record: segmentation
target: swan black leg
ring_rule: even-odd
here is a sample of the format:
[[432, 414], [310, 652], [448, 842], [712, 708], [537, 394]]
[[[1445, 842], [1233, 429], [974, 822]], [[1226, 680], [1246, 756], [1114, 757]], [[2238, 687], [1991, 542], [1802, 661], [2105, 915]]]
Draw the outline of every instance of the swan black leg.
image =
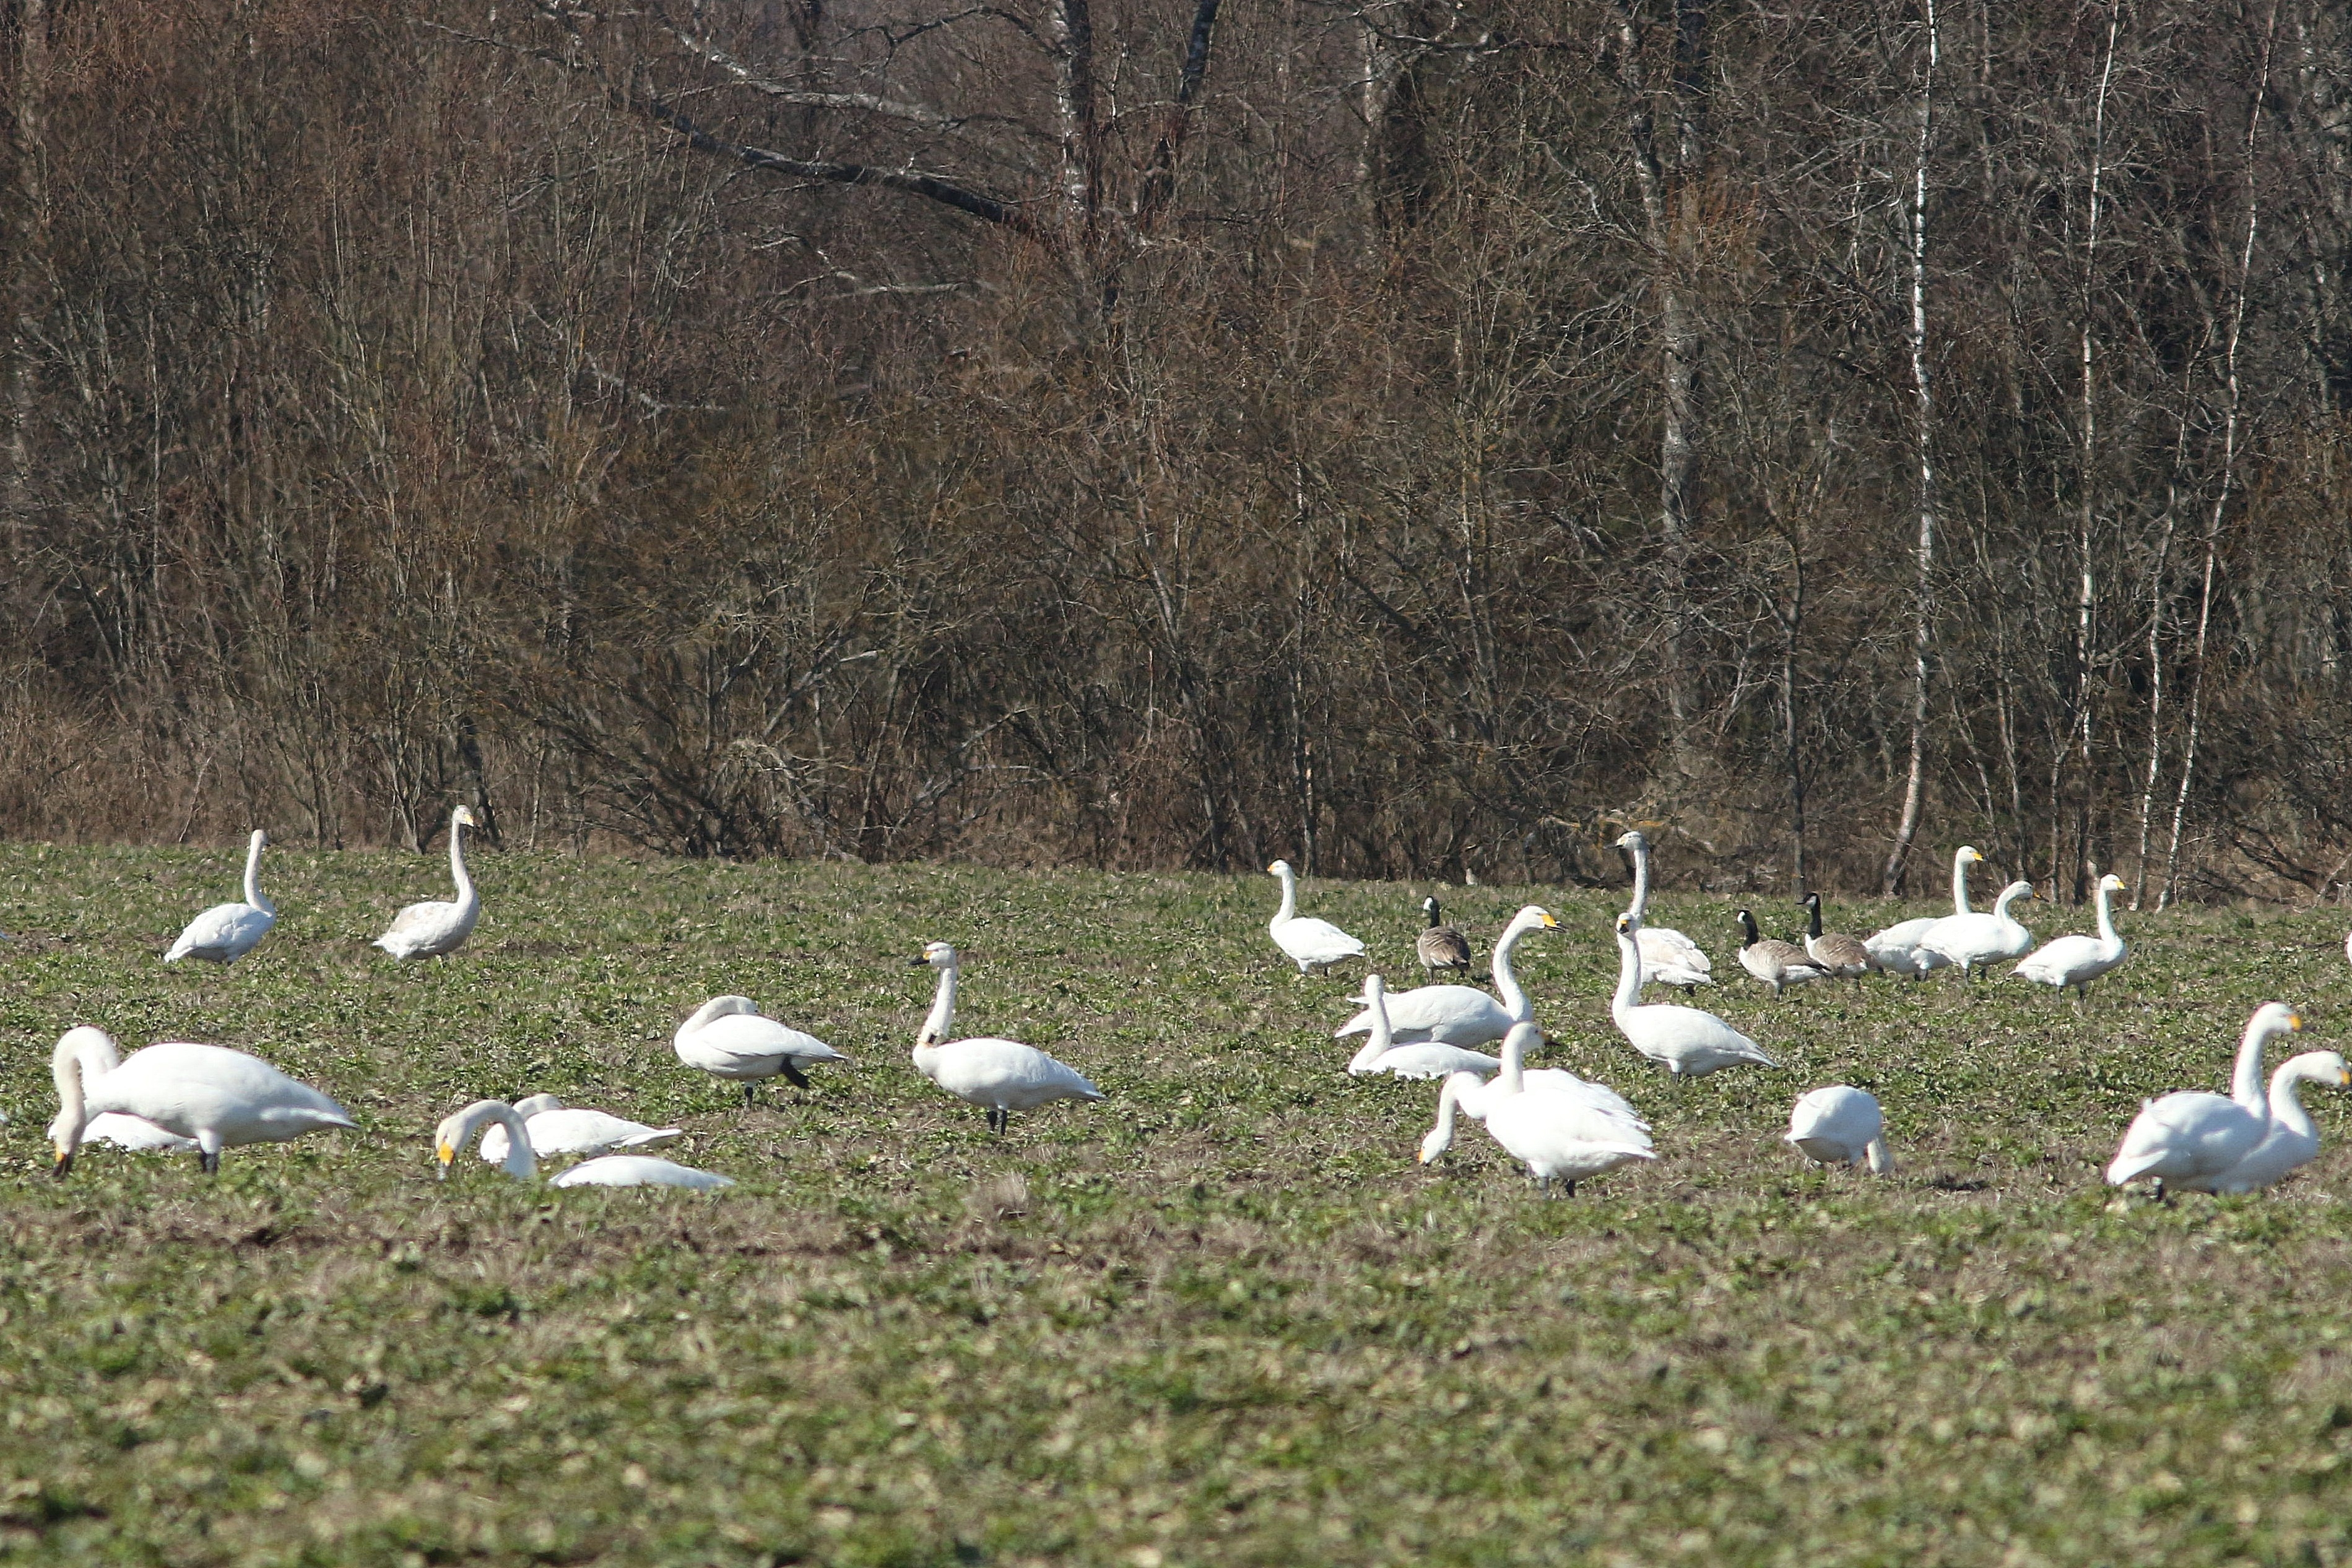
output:
[[205, 1174], [217, 1174], [219, 1164], [219, 1155], [217, 1152], [200, 1149], [200, 1167]]
[[812, 1086], [810, 1081], [799, 1071], [792, 1059], [786, 1058], [783, 1061], [781, 1069], [782, 1076], [794, 1087], [803, 1090], [809, 1090]]
[[755, 1103], [755, 1082], [746, 1080], [743, 1084], [743, 1106], [750, 1109]]

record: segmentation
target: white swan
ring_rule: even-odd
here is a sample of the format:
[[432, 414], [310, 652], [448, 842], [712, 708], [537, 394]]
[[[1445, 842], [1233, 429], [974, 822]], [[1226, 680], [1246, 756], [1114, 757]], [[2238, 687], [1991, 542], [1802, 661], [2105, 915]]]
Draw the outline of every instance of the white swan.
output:
[[1500, 1072], [1490, 1084], [1465, 1071], [1449, 1078], [1441, 1092], [1437, 1124], [1423, 1140], [1418, 1159], [1426, 1166], [1444, 1155], [1451, 1145], [1456, 1107], [1485, 1123], [1490, 1136], [1527, 1166], [1544, 1192], [1558, 1179], [1571, 1196], [1577, 1183], [1632, 1162], [1655, 1158], [1647, 1125], [1612, 1090], [1571, 1079], [1571, 1086], [1535, 1088], [1524, 1070], [1525, 1051], [1541, 1040], [1541, 1030], [1531, 1020], [1516, 1024], [1505, 1038]]
[[2070, 986], [2076, 989], [2078, 1005], [2087, 994], [2087, 985], [2122, 965], [2128, 951], [2114, 925], [2110, 895], [2126, 888], [2122, 878], [2111, 873], [2102, 877], [2096, 890], [2097, 937], [2073, 934], [2054, 938], [2020, 962], [2011, 973], [2019, 977], [2063, 990]]
[[223, 1148], [289, 1141], [313, 1131], [357, 1125], [336, 1102], [249, 1054], [222, 1047], [182, 1042], [157, 1042], [122, 1060], [113, 1040], [102, 1031], [83, 1025], [62, 1035], [53, 1051], [52, 1072], [61, 1108], [49, 1129], [59, 1176], [68, 1173], [93, 1117], [107, 1112], [120, 1113], [194, 1143], [205, 1172], [216, 1171]]
[[[539, 1171], [529, 1125], [514, 1105], [498, 1100], [482, 1100], [444, 1118], [436, 1131], [436, 1152], [443, 1179], [468, 1140], [487, 1123], [496, 1123], [508, 1134], [498, 1166], [508, 1175], [522, 1181], [536, 1180]], [[650, 1156], [610, 1154], [570, 1167], [551, 1183], [557, 1186], [655, 1186], [709, 1191], [735, 1185], [731, 1178]]]
[[214, 905], [193, 918], [163, 957], [166, 964], [188, 957], [226, 965], [248, 953], [274, 925], [277, 909], [261, 893], [258, 882], [258, 866], [267, 838], [265, 831], [257, 830], [251, 833], [244, 879], [244, 902]]
[[819, 1061], [846, 1062], [850, 1060], [824, 1042], [760, 1013], [756, 1003], [742, 996], [728, 995], [710, 998], [679, 1026], [674, 1036], [674, 1051], [682, 1062], [719, 1078], [741, 1082], [745, 1105], [752, 1104], [757, 1082], [781, 1075], [797, 1088], [812, 1087], [801, 1068]]
[[2203, 1092], [2176, 1092], [2147, 1102], [2127, 1129], [2118, 1151], [2105, 1173], [2109, 1185], [2122, 1186], [2144, 1178], [2152, 1179], [2160, 1200], [2167, 1186], [2208, 1189], [2258, 1146], [2270, 1130], [2270, 1108], [2260, 1093], [2260, 1060], [2266, 1040], [2301, 1029], [2301, 1019], [2284, 1003], [2270, 1003], [2258, 1009], [2250, 1021], [2239, 1052], [2231, 1098]]
[[1328, 921], [1297, 915], [1297, 875], [1287, 861], [1277, 860], [1270, 864], [1267, 871], [1281, 882], [1282, 894], [1279, 908], [1267, 926], [1276, 945], [1296, 963], [1300, 973], [1320, 971], [1346, 959], [1365, 956], [1364, 944]]
[[1811, 1090], [1794, 1103], [1785, 1140], [1815, 1163], [1850, 1166], [1864, 1163], [1874, 1176], [1891, 1171], [1893, 1163], [1883, 1136], [1883, 1112], [1877, 1100], [1865, 1091], [1841, 1085]]
[[1777, 1065], [1756, 1043], [1712, 1013], [1682, 1006], [1640, 1003], [1642, 961], [1631, 915], [1620, 915], [1616, 925], [1622, 971], [1612, 1005], [1612, 1019], [1637, 1052], [1666, 1065], [1674, 1075], [1696, 1077], [1741, 1064]]
[[1696, 986], [1713, 984], [1710, 957], [1693, 941], [1678, 930], [1644, 925], [1650, 892], [1649, 847], [1643, 833], [1631, 830], [1615, 841], [1617, 847], [1630, 852], [1634, 862], [1634, 887], [1628, 912], [1636, 925], [1636, 939], [1642, 949], [1645, 984], [1653, 982], [1683, 988], [1686, 993]]
[[[566, 1107], [556, 1095], [542, 1093], [514, 1102], [511, 1109], [524, 1121], [532, 1152], [540, 1158], [604, 1154], [618, 1149], [638, 1149], [657, 1145], [683, 1135], [680, 1128], [656, 1128], [594, 1109]], [[510, 1141], [505, 1122], [493, 1122], [482, 1134], [478, 1154], [488, 1164], [504, 1164]]]
[[2324, 1051], [2304, 1053], [2281, 1065], [2272, 1080], [2268, 1103], [2269, 1130], [2256, 1148], [2212, 1183], [2210, 1190], [2220, 1195], [2241, 1194], [2270, 1186], [2316, 1157], [2321, 1145], [2317, 1131], [2296, 1094], [2297, 1084], [2307, 1082], [2335, 1088], [2352, 1087], [2352, 1072], [2339, 1053]]
[[449, 831], [451, 871], [457, 892], [456, 902], [421, 902], [402, 908], [386, 932], [373, 944], [399, 960], [443, 956], [461, 946], [475, 929], [481, 913], [481, 900], [464, 862], [461, 830], [477, 825], [477, 820], [467, 806], [461, 804], [452, 811]]
[[[1864, 946], [1884, 971], [1919, 979], [1944, 963], [1939, 955], [1919, 953], [1918, 943], [1944, 916], [1927, 916], [1899, 922], [1865, 939]], [[1970, 914], [1967, 869], [1984, 859], [1975, 848], [1964, 845], [1955, 852], [1951, 885], [1955, 916]]]
[[[178, 1153], [196, 1151], [197, 1142], [167, 1131], [138, 1116], [113, 1112], [102, 1112], [88, 1119], [80, 1139], [81, 1145], [108, 1145], [135, 1152]], [[89, 1082], [120, 1065], [121, 1059], [114, 1040], [101, 1030], [86, 1026], [68, 1030], [68, 1038], [74, 1040], [84, 1082]]]
[[[1425, 986], [1387, 998], [1386, 1005], [1393, 1037], [1400, 1045], [1433, 1042], [1471, 1047], [1504, 1038], [1513, 1024], [1533, 1017], [1533, 1004], [1517, 980], [1512, 967], [1513, 952], [1519, 940], [1530, 931], [1557, 928], [1559, 920], [1538, 905], [1523, 906], [1497, 939], [1491, 957], [1491, 972], [1501, 1002], [1477, 988], [1450, 984]], [[1335, 1030], [1335, 1039], [1370, 1030], [1372, 1022], [1369, 1007]]]
[[1500, 1071], [1498, 1058], [1451, 1045], [1429, 1041], [1397, 1046], [1394, 1041], [1386, 1003], [1384, 981], [1379, 974], [1368, 974], [1360, 998], [1372, 1020], [1367, 1043], [1358, 1051], [1347, 1069], [1352, 1076], [1377, 1072], [1413, 1080], [1439, 1079], [1465, 1071], [1484, 1080]]
[[987, 1110], [990, 1127], [1001, 1133], [1008, 1126], [1010, 1113], [1069, 1097], [1097, 1102], [1106, 1096], [1085, 1077], [1041, 1050], [1008, 1040], [983, 1037], [945, 1041], [952, 1021], [960, 967], [956, 950], [945, 942], [931, 942], [921, 956], [908, 960], [909, 966], [933, 968], [940, 975], [934, 1002], [911, 1054], [916, 1070], [945, 1092]]
[[2034, 897], [2030, 882], [2019, 881], [2011, 883], [2000, 894], [1992, 912], [1948, 916], [1932, 926], [1920, 940], [1915, 953], [1932, 956], [1960, 968], [1965, 982], [1975, 969], [2027, 953], [2032, 946], [2032, 933], [2009, 913], [2011, 904], [2018, 899]]

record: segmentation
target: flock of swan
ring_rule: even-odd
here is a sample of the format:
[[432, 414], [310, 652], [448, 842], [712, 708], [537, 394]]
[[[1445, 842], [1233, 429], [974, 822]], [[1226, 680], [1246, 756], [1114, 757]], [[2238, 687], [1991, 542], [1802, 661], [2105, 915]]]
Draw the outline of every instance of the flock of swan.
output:
[[[1656, 1155], [1649, 1124], [1612, 1088], [1525, 1061], [1545, 1040], [1512, 961], [1520, 941], [1561, 923], [1532, 904], [1510, 919], [1491, 950], [1492, 991], [1447, 979], [1393, 993], [1371, 972], [1336, 1037], [1366, 1036], [1347, 1071], [1440, 1082], [1435, 1123], [1419, 1146], [1423, 1165], [1447, 1153], [1461, 1117], [1475, 1122], [1549, 1193]], [[123, 1057], [111, 1036], [83, 1024], [59, 1037], [51, 1060], [59, 1111], [49, 1130], [60, 1176], [86, 1144], [194, 1153], [211, 1173], [224, 1150], [357, 1125], [335, 1100], [248, 1053], [215, 1045], [165, 1040]], [[2127, 956], [2112, 915], [2113, 874], [2097, 883], [2097, 936], [2066, 935], [2040, 946], [2010, 911], [2031, 884], [2011, 883], [1990, 914], [1970, 909], [1968, 872], [1984, 857], [1965, 846], [1953, 858], [1952, 915], [1903, 922], [1864, 939], [1823, 931], [1819, 895], [1809, 896], [1802, 942], [1762, 937], [1751, 911], [1739, 909], [1741, 968], [1777, 996], [1807, 983], [1880, 973], [1918, 979], [1947, 967], [1969, 977], [2011, 959], [2015, 977], [2083, 996]], [[2229, 1095], [2181, 1092], [2147, 1103], [2105, 1175], [2109, 1182], [2228, 1194], [2266, 1188], [2317, 1156], [2319, 1136], [2296, 1095], [2303, 1083], [2352, 1086], [2352, 1070], [2332, 1051], [2299, 1054], [2263, 1082], [2265, 1046], [2302, 1026], [2293, 1009], [2273, 1002], [2255, 1013], [2242, 1040]], [[433, 1139], [443, 1176], [478, 1138], [480, 1159], [518, 1181], [537, 1181], [543, 1160], [574, 1159], [551, 1185], [720, 1189], [732, 1179], [645, 1153], [682, 1134], [541, 1094], [513, 1102], [482, 1098], [445, 1117]], [[1616, 841], [1634, 864], [1631, 905], [1613, 923], [1621, 966], [1610, 1017], [1633, 1051], [1679, 1079], [1774, 1061], [1759, 1043], [1715, 1014], [1692, 1005], [1642, 1000], [1653, 982], [1690, 993], [1715, 983], [1709, 955], [1684, 933], [1648, 925], [1649, 844], [1637, 831]], [[908, 963], [937, 975], [934, 1000], [911, 1051], [915, 1071], [943, 1092], [984, 1110], [991, 1131], [1003, 1132], [1013, 1112], [1105, 1096], [1086, 1076], [1032, 1045], [990, 1036], [950, 1040], [961, 968], [954, 947], [934, 941]], [[751, 998], [730, 994], [708, 999], [677, 1028], [672, 1045], [682, 1065], [742, 1087], [746, 1104], [770, 1078], [809, 1088], [808, 1067], [848, 1060], [824, 1041], [763, 1014]], [[1879, 1102], [1850, 1084], [1812, 1089], [1793, 1105], [1784, 1140], [1810, 1161], [1885, 1173], [1892, 1168]], [[463, 945], [480, 920], [481, 899], [465, 867], [463, 832], [476, 819], [461, 805], [449, 821], [454, 901], [411, 904], [374, 944], [398, 960], [448, 955]], [[163, 957], [232, 964], [264, 940], [278, 914], [258, 885], [266, 833], [252, 833], [241, 901], [210, 907], [192, 920]], [[1367, 955], [1364, 944], [1328, 921], [1298, 914], [1296, 871], [1280, 860], [1267, 868], [1282, 888], [1268, 935], [1303, 977]], [[1467, 970], [1471, 946], [1429, 897], [1415, 952], [1431, 976]]]

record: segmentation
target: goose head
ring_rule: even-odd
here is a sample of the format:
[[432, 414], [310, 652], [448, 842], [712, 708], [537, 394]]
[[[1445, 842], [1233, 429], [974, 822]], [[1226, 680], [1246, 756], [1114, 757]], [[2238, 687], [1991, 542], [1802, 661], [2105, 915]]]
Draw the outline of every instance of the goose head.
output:
[[1742, 908], [1736, 911], [1735, 917], [1742, 929], [1744, 938], [1741, 946], [1745, 947], [1753, 946], [1760, 940], [1759, 930], [1749, 909]]
[[1438, 900], [1432, 895], [1424, 898], [1421, 907], [1433, 925], [1438, 923], [1440, 918], [1440, 905]]

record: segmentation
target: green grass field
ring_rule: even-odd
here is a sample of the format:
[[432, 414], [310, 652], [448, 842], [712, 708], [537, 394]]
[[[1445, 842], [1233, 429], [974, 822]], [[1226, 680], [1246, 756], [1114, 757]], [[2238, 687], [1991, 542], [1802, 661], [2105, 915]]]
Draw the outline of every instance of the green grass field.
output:
[[[226, 971], [158, 961], [188, 915], [235, 892], [237, 853], [0, 845], [0, 1020], [9, 1045], [0, 1295], [0, 1562], [152, 1563], [2352, 1563], [2352, 1152], [2334, 1143], [2302, 1177], [2267, 1197], [2117, 1205], [2097, 1173], [2142, 1095], [2222, 1084], [2245, 1016], [2273, 997], [2305, 1009], [2304, 1050], [2345, 1040], [2342, 918], [2204, 911], [2123, 918], [2136, 955], [2084, 1010], [2024, 986], [1882, 983], [1771, 999], [1738, 972], [1728, 903], [1665, 895], [1652, 916], [1699, 937], [1727, 980], [1708, 1000], [1784, 1063], [1677, 1085], [1622, 1046], [1607, 1021], [1616, 894], [1458, 888], [1447, 915], [1482, 937], [1531, 899], [1565, 922], [1522, 945], [1520, 967], [1564, 1064], [1620, 1088], [1654, 1124], [1661, 1159], [1546, 1203], [1475, 1126], [1438, 1171], [1413, 1164], [1434, 1086], [1349, 1080], [1334, 1027], [1356, 977], [1297, 977], [1265, 939], [1272, 880], [480, 856], [485, 924], [456, 958], [400, 968], [363, 946], [399, 903], [446, 894], [439, 858], [272, 851], [264, 879], [284, 915], [257, 955]], [[362, 1130], [226, 1155], [223, 1170], [93, 1146], [62, 1183], [48, 1176], [49, 1046], [77, 1021], [138, 1046], [179, 1037], [247, 1048], [341, 1099]], [[690, 1132], [676, 1156], [739, 1178], [725, 1195], [524, 1188], [472, 1158], [436, 1181], [429, 1129], [464, 1102], [539, 1090]], [[1109, 1100], [1021, 1115], [1001, 1141], [908, 1064], [932, 978], [904, 965], [931, 937], [964, 951], [960, 1031], [1025, 1038], [1096, 1078]], [[856, 1061], [751, 1109], [671, 1055], [677, 1020], [719, 990], [741, 990]], [[1811, 1170], [1778, 1141], [1796, 1093], [1842, 1081], [1879, 1094], [1900, 1168], [1886, 1180]], [[1309, 883], [1305, 904], [1364, 936], [1394, 984], [1408, 985], [1417, 889]], [[1830, 908], [1832, 925], [1867, 930], [1919, 906]], [[2032, 908], [2038, 932], [2088, 928], [2088, 913]], [[2352, 1105], [2309, 1096], [2331, 1137]]]

